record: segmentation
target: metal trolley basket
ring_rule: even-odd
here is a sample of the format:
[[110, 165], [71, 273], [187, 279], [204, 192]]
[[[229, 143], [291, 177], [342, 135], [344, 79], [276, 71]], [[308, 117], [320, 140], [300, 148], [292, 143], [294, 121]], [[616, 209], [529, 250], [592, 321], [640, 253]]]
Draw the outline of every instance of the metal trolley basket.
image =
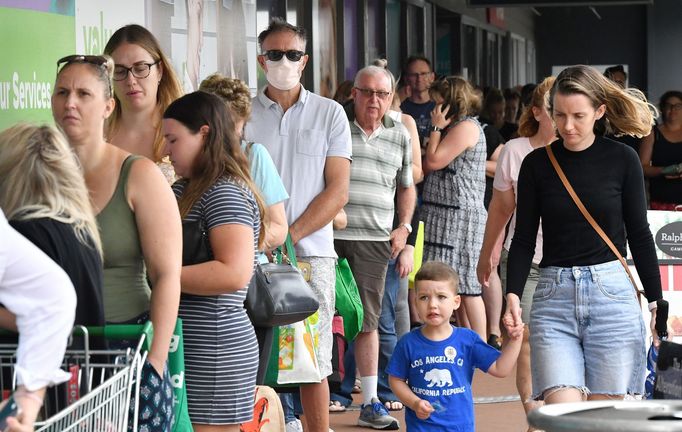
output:
[[[47, 390], [45, 405], [40, 415], [44, 420], [36, 422], [35, 428], [36, 432], [68, 431], [89, 432], [126, 432], [130, 423], [132, 430], [137, 430], [137, 419], [138, 407], [135, 401], [133, 410], [134, 414], [130, 420], [131, 400], [137, 401], [139, 393], [141, 371], [153, 335], [151, 323], [143, 325], [116, 325], [101, 327], [75, 327], [70, 345], [65, 354], [63, 368], [72, 374], [72, 379], [66, 383]], [[14, 388], [17, 382], [14, 370], [16, 344], [0, 344], [0, 385], [4, 397]], [[92, 338], [101, 338], [108, 341], [125, 339], [138, 341], [135, 348], [107, 349], [90, 349]], [[82, 339], [81, 345], [77, 348], [73, 348], [73, 342]]]

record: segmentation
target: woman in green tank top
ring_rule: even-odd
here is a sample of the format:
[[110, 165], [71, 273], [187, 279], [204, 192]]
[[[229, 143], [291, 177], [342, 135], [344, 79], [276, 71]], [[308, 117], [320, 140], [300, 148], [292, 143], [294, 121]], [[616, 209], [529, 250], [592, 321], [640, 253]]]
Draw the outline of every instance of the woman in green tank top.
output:
[[[105, 315], [107, 322], [121, 322], [132, 321], [148, 314], [153, 324], [155, 336], [148, 357], [148, 364], [159, 377], [164, 377], [166, 359], [177, 316], [180, 293], [180, 283], [182, 243], [180, 216], [174, 196], [163, 175], [153, 162], [145, 158], [135, 156], [108, 143], [103, 138], [104, 122], [114, 109], [111, 86], [111, 76], [114, 67], [113, 60], [107, 56], [68, 56], [58, 62], [59, 69], [52, 97], [53, 118], [68, 138], [80, 161], [100, 230], [104, 260], [104, 284], [103, 288]], [[170, 419], [160, 421], [169, 428], [149, 430], [170, 430]], [[147, 282], [147, 277], [153, 288], [152, 292]]]

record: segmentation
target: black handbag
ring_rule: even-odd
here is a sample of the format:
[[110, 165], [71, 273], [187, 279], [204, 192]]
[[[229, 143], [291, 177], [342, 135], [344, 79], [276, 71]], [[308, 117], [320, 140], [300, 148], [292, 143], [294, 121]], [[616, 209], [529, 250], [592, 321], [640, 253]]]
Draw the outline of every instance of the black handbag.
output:
[[207, 232], [202, 219], [194, 221], [187, 221], [182, 223], [183, 241], [183, 246], [182, 265], [184, 266], [197, 264], [213, 260], [213, 255], [210, 246]]
[[318, 297], [312, 290], [297, 267], [296, 257], [291, 238], [287, 235], [286, 245], [288, 257], [284, 253], [280, 263], [257, 264], [249, 286], [245, 302], [246, 311], [255, 327], [272, 327], [290, 324], [301, 321], [316, 312], [319, 307]]

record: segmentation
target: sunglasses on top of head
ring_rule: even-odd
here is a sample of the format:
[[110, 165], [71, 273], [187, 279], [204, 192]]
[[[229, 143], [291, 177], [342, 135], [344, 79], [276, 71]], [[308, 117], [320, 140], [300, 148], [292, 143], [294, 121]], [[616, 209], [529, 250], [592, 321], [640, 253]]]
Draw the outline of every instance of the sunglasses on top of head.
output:
[[74, 63], [86, 63], [106, 68], [107, 58], [97, 55], [80, 55], [76, 54], [74, 55], [70, 55], [62, 58], [57, 61], [57, 73], [59, 73], [63, 67], [69, 64]]
[[110, 79], [108, 75], [108, 58], [103, 56], [95, 55], [84, 55], [74, 54], [62, 58], [57, 61], [57, 76], [63, 68], [70, 64], [75, 63], [85, 63], [100, 67], [104, 70], [107, 75], [107, 80], [109, 87], [109, 93], [111, 96], [112, 92]]
[[279, 50], [268, 50], [262, 53], [268, 60], [276, 62], [281, 60], [285, 55], [289, 61], [296, 62], [300, 61], [305, 54], [305, 52], [297, 50], [289, 50], [285, 51]]

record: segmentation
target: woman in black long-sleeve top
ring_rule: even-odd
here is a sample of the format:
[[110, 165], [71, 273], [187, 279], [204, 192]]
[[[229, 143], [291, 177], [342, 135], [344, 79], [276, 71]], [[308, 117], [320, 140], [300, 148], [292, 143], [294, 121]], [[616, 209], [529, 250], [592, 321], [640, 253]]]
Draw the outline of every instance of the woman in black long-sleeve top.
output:
[[[645, 330], [634, 288], [618, 259], [582, 215], [564, 187], [549, 159], [547, 149], [541, 148], [529, 154], [522, 164], [518, 184], [517, 224], [509, 256], [506, 320], [520, 320], [519, 302], [532, 259], [538, 225], [542, 219], [544, 241], [541, 274], [533, 300], [530, 321], [530, 337], [534, 397], [551, 403], [622, 397], [643, 392], [645, 365]], [[587, 209], [624, 256], [628, 242], [654, 318], [656, 300], [661, 298], [660, 277], [653, 239], [647, 222], [643, 175], [637, 154], [630, 147], [594, 134], [608, 130], [642, 137], [650, 132], [653, 116], [646, 101], [624, 91], [589, 66], [575, 66], [564, 70], [557, 78], [550, 95], [550, 110], [561, 138], [550, 145], [560, 166]]]

